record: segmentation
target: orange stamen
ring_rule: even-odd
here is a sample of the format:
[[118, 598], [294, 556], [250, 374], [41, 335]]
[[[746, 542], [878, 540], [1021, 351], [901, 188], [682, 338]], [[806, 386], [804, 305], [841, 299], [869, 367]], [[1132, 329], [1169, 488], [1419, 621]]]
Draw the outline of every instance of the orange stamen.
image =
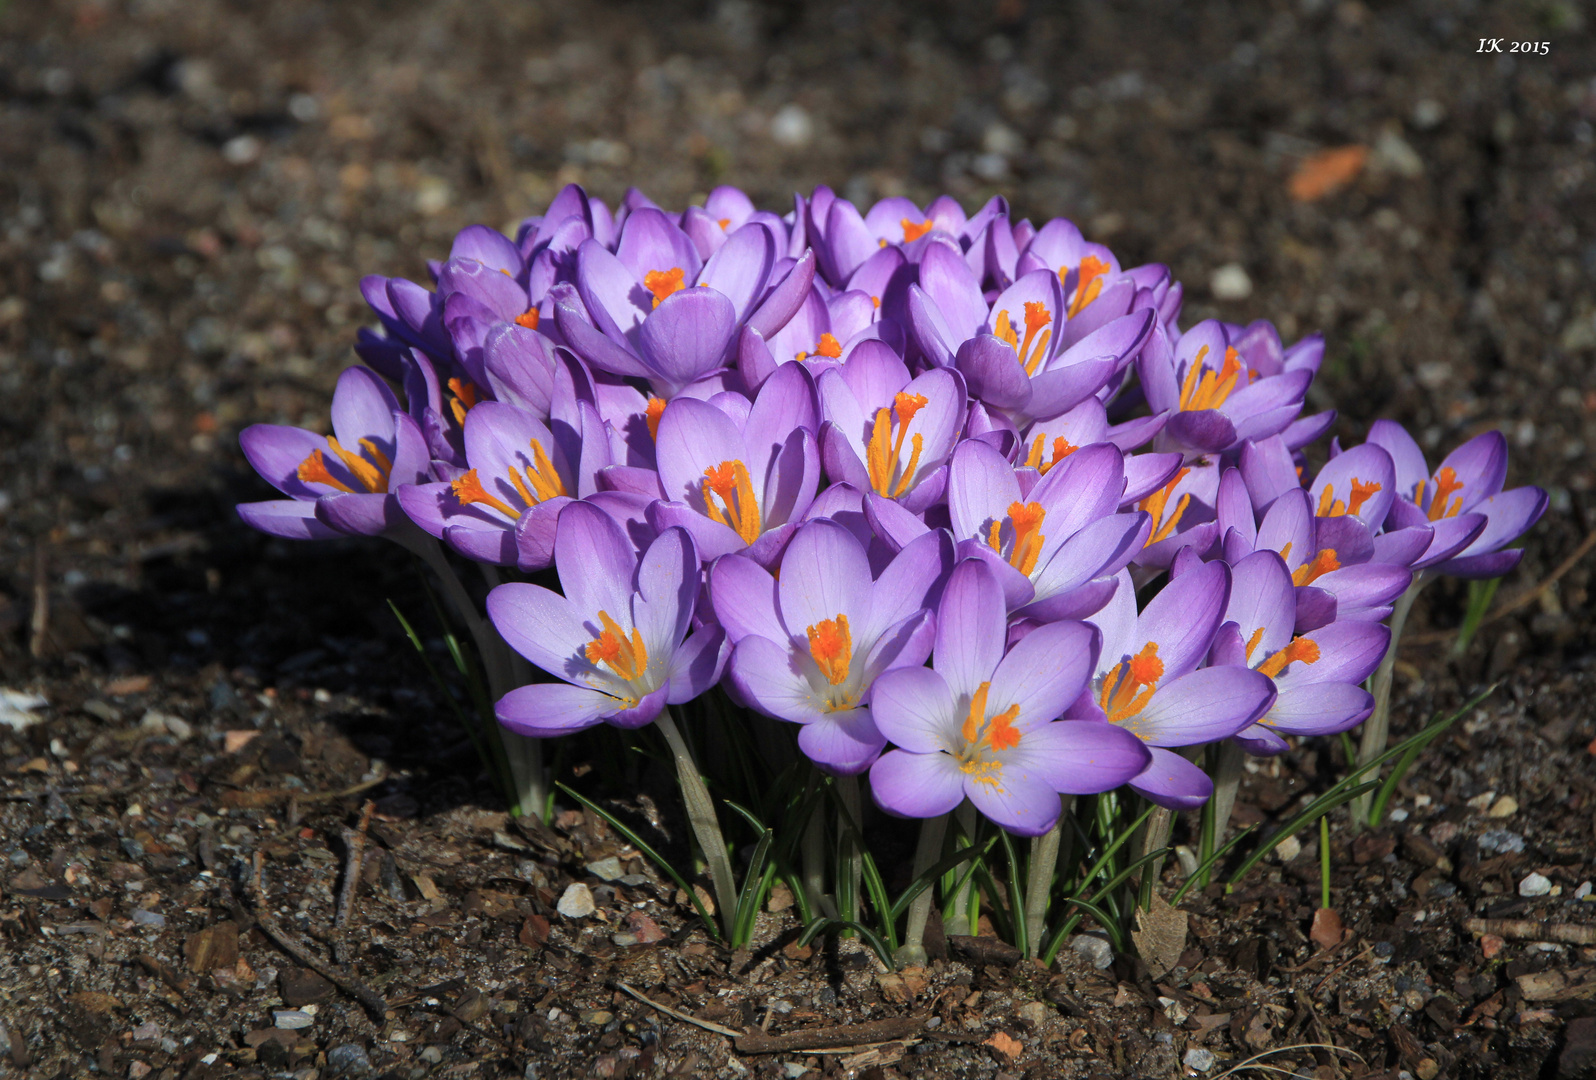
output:
[[[372, 439], [363, 438], [358, 441], [364, 455], [345, 450], [335, 437], [327, 436], [327, 442], [330, 449], [368, 493], [383, 493], [387, 491], [392, 467], [392, 463]], [[356, 491], [333, 476], [328, 469], [322, 450], [315, 450], [296, 468], [296, 475], [301, 481], [323, 483], [345, 492]]]
[[1236, 349], [1227, 347], [1222, 365], [1218, 372], [1203, 369], [1208, 347], [1202, 346], [1193, 360], [1183, 382], [1180, 405], [1182, 411], [1197, 411], [1215, 409], [1224, 403], [1234, 390], [1243, 367]]
[[534, 306], [515, 318], [515, 323], [520, 326], [532, 330], [537, 330], [540, 320], [540, 311]]
[[1320, 657], [1320, 650], [1316, 643], [1306, 637], [1296, 637], [1289, 644], [1266, 659], [1257, 669], [1260, 673], [1272, 678], [1277, 677], [1288, 664], [1299, 661], [1305, 664], [1316, 663]]
[[[893, 405], [878, 409], [867, 449], [867, 466], [873, 489], [883, 496], [894, 498], [901, 496], [908, 488], [914, 477], [923, 448], [923, 436], [917, 432], [911, 439], [911, 457], [894, 486], [893, 481], [911, 420], [929, 401], [924, 395], [900, 392], [895, 395]], [[896, 440], [891, 437], [892, 419], [895, 415], [898, 425]]]
[[684, 272], [681, 267], [674, 267], [667, 270], [651, 270], [645, 273], [643, 282], [646, 289], [653, 294], [653, 307], [657, 308], [662, 301], [685, 287]]
[[660, 419], [667, 404], [667, 400], [650, 395], [645, 411], [645, 419], [652, 439], [657, 440], [657, 435]]
[[1141, 651], [1130, 658], [1128, 662], [1122, 661], [1109, 671], [1103, 680], [1099, 703], [1110, 721], [1117, 723], [1139, 714], [1154, 694], [1157, 682], [1164, 675], [1164, 664], [1158, 656], [1158, 645], [1148, 641]]
[[961, 735], [966, 745], [964, 766], [967, 771], [980, 764], [977, 760], [983, 745], [999, 751], [1011, 749], [1019, 744], [1022, 734], [1012, 726], [1019, 715], [1019, 704], [1014, 704], [995, 716], [987, 717], [986, 712], [990, 682], [982, 682], [972, 697], [966, 719], [961, 728]]
[[1246, 645], [1245, 652], [1245, 658], [1250, 661], [1250, 657], [1255, 649], [1261, 641], [1265, 629], [1260, 625], [1251, 635]]
[[1046, 516], [1046, 510], [1037, 502], [1024, 503], [1013, 502], [1008, 509], [1008, 517], [1014, 528], [1015, 537], [1008, 561], [1023, 574], [1030, 575], [1037, 563], [1045, 537], [1039, 530]]
[[[762, 533], [762, 522], [748, 469], [742, 461], [733, 459], [706, 469], [704, 498], [708, 515], [713, 520], [732, 528], [746, 544], [752, 544]], [[724, 508], [717, 507], [710, 493], [720, 496]]]
[[1298, 567], [1292, 574], [1293, 583], [1299, 586], [1310, 584], [1325, 574], [1341, 569], [1335, 549], [1320, 549], [1313, 560]]
[[451, 489], [458, 500], [463, 506], [478, 503], [484, 504], [514, 519], [518, 519], [521, 512], [485, 490], [481, 484], [477, 470], [471, 469], [451, 483]]
[[1000, 311], [994, 324], [994, 334], [1014, 349], [1027, 374], [1034, 375], [1044, 355], [1053, 331], [1048, 327], [1052, 320], [1052, 314], [1042, 302], [1028, 301], [1024, 305], [1025, 335], [1022, 341], [1013, 325], [1007, 309]]
[[716, 222], [723, 231], [729, 227], [731, 220], [730, 218], [721, 218]]
[[468, 411], [477, 404], [479, 399], [475, 385], [468, 380], [456, 377], [448, 380], [447, 385], [450, 390], [455, 396], [450, 403], [453, 414], [459, 424], [463, 425]]
[[810, 654], [831, 685], [839, 685], [847, 679], [850, 670], [852, 642], [848, 619], [845, 614], [839, 613], [834, 620], [824, 620], [808, 627], [806, 631], [809, 644]]
[[911, 243], [919, 239], [934, 227], [932, 220], [916, 223], [907, 218], [903, 218], [899, 220], [902, 228], [905, 243]]
[[1191, 496], [1189, 492], [1182, 495], [1173, 511], [1166, 516], [1167, 503], [1175, 488], [1190, 470], [1183, 467], [1163, 487], [1147, 496], [1138, 503], [1138, 508], [1150, 514], [1153, 522], [1153, 529], [1147, 542], [1149, 546], [1168, 538], [1173, 533], [1190, 502]]
[[1455, 471], [1450, 467], [1444, 467], [1435, 478], [1435, 490], [1426, 506], [1425, 497], [1426, 482], [1420, 482], [1415, 491], [1415, 501], [1421, 508], [1425, 508], [1429, 520], [1437, 521], [1443, 518], [1456, 516], [1461, 508], [1462, 499], [1460, 495], [1455, 499], [1451, 497], [1464, 488], [1465, 484], [1457, 479]]
[[814, 354], [837, 360], [842, 354], [841, 344], [835, 336], [828, 332], [822, 334], [819, 341], [813, 350]]
[[318, 449], [312, 451], [299, 465], [296, 470], [296, 477], [304, 483], [319, 483], [327, 485], [344, 492], [351, 492], [355, 490], [336, 478], [328, 471], [322, 450]]
[[[1074, 318], [1101, 293], [1106, 275], [1111, 269], [1110, 265], [1091, 254], [1084, 256], [1080, 264], [1077, 287], [1067, 312], [1068, 318]], [[1060, 270], [1061, 282], [1067, 275], [1067, 270]]]
[[1044, 434], [1038, 434], [1033, 441], [1026, 458], [1025, 465], [1037, 469], [1043, 475], [1079, 448], [1060, 435], [1054, 438], [1052, 446], [1052, 457], [1050, 461], [1043, 461]]
[[1356, 515], [1367, 500], [1382, 489], [1382, 485], [1376, 481], [1361, 481], [1353, 476], [1352, 481], [1352, 494], [1348, 502], [1347, 513]]
[[623, 680], [631, 683], [647, 670], [648, 654], [639, 630], [634, 627], [629, 637], [621, 626], [606, 612], [602, 610], [597, 614], [603, 628], [600, 634], [587, 644], [584, 651], [589, 662], [595, 665], [605, 663]]

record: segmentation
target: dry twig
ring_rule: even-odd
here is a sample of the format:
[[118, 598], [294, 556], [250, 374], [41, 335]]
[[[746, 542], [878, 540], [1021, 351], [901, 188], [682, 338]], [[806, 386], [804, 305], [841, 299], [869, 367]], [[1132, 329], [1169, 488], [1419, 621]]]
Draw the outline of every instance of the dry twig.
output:
[[257, 851], [253, 859], [252, 897], [254, 901], [256, 922], [259, 928], [297, 962], [327, 979], [365, 1007], [376, 1021], [385, 1019], [387, 1004], [383, 997], [358, 979], [346, 974], [333, 965], [318, 957], [301, 941], [278, 925], [271, 913], [265, 897], [261, 879], [263, 864], [262, 854]]
[[1466, 920], [1465, 927], [1470, 933], [1477, 935], [1493, 934], [1504, 939], [1543, 941], [1582, 945], [1596, 945], [1596, 925], [1505, 919], [1475, 919]]

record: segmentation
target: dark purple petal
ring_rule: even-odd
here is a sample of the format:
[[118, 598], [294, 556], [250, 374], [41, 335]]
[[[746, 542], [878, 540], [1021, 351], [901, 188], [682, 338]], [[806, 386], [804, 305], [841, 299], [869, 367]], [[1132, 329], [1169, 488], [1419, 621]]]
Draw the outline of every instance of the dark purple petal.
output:
[[1328, 735], [1346, 731], [1356, 726], [1372, 712], [1374, 703], [1373, 696], [1358, 686], [1346, 683], [1324, 683], [1281, 688], [1274, 704], [1259, 723], [1282, 734], [1300, 736]]
[[261, 532], [288, 539], [305, 540], [338, 539], [349, 535], [318, 520], [315, 502], [295, 500], [273, 500], [260, 502], [238, 504], [235, 509], [243, 522]]

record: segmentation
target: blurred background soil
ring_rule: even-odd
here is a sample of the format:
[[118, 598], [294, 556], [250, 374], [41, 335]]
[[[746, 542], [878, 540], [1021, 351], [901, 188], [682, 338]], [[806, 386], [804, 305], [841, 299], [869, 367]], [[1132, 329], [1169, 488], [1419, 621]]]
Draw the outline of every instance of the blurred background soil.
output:
[[[362, 274], [424, 275], [466, 223], [512, 227], [572, 181], [613, 202], [633, 183], [670, 208], [732, 182], [775, 210], [822, 182], [862, 205], [885, 195], [1009, 197], [1016, 217], [1068, 216], [1130, 264], [1164, 261], [1188, 287], [1184, 321], [1274, 319], [1286, 340], [1323, 332], [1329, 347], [1309, 407], [1341, 410], [1335, 433], [1354, 442], [1377, 415], [1408, 423], [1434, 460], [1468, 436], [1499, 426], [1513, 447], [1509, 482], [1546, 485], [1552, 504], [1496, 603], [1529, 596], [1596, 527], [1596, 57], [1589, 6], [1568, 2], [981, 3], [769, 2], [66, 0], [0, 4], [0, 676], [48, 703], [0, 723], [0, 931], [17, 962], [0, 966], [0, 1062], [41, 1075], [363, 1074], [598, 1075], [801, 1075], [809, 1068], [895, 1075], [1178, 1075], [1186, 1049], [1209, 1047], [1223, 1060], [1332, 1037], [1363, 1055], [1296, 1056], [1319, 1075], [1580, 1075], [1596, 1058], [1588, 946], [1480, 945], [1462, 924], [1471, 915], [1591, 922], [1574, 890], [1592, 874], [1596, 675], [1588, 559], [1483, 630], [1461, 658], [1448, 652], [1465, 593], [1444, 582], [1419, 604], [1397, 684], [1399, 728], [1498, 679], [1504, 686], [1450, 739], [1421, 759], [1384, 850], [1337, 840], [1338, 908], [1360, 936], [1296, 987], [1316, 886], [1277, 862], [1254, 899], [1200, 898], [1209, 930], [1180, 967], [1235, 983], [1216, 999], [1129, 967], [1030, 992], [992, 964], [951, 964], [955, 1027], [1017, 1041], [946, 1041], [906, 1059], [728, 1057], [727, 1043], [612, 994], [616, 928], [553, 915], [552, 898], [615, 838], [570, 816], [544, 848], [510, 834], [383, 601], [426, 615], [405, 558], [375, 544], [286, 545], [247, 532], [230, 506], [269, 494], [238, 455], [237, 431], [258, 421], [326, 428], [330, 391], [367, 316], [356, 287]], [[373, 1019], [342, 997], [303, 1029], [273, 1027], [290, 965], [251, 924], [232, 885], [254, 851], [280, 862], [303, 933], [327, 923], [343, 830], [373, 777], [381, 839], [362, 865], [398, 945], [374, 931], [361, 970], [407, 1007]], [[665, 945], [701, 966], [652, 983], [687, 1010], [729, 986], [743, 1024], [771, 1023], [770, 991], [739, 999], [752, 976], [683, 929]], [[906, 1000], [787, 959], [800, 1011], [839, 1022]], [[1252, 775], [1242, 819], [1270, 816], [1334, 771], [1317, 749]], [[1294, 199], [1290, 180], [1320, 150], [1363, 146], [1363, 166], [1338, 189]], [[192, 956], [193, 936], [225, 920], [243, 933], [239, 964]], [[1412, 834], [1451, 853], [1434, 900], [1407, 887], [1434, 867]], [[1480, 54], [1480, 38], [1549, 43], [1547, 55]], [[689, 922], [665, 890], [640, 896], [668, 927]], [[1093, 1036], [1070, 1009], [1103, 991]], [[1532, 871], [1556, 891], [1518, 895]], [[1031, 998], [1050, 1011], [1014, 1020]]]

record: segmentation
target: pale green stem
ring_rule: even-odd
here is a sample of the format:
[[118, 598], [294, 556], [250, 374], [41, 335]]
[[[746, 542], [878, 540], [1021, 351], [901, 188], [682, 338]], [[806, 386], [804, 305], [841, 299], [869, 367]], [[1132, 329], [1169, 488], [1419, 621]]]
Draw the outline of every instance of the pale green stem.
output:
[[1026, 921], [1028, 955], [1035, 959], [1039, 954], [1044, 934], [1046, 916], [1063, 833], [1067, 827], [1067, 819], [1072, 812], [1073, 796], [1065, 796], [1058, 821], [1049, 832], [1032, 840], [1029, 872], [1026, 887], [1024, 917]]
[[[515, 733], [500, 725], [498, 733], [509, 763], [516, 788], [517, 801], [521, 814], [542, 816], [546, 811], [550, 793], [543, 763], [542, 740]], [[503, 666], [503, 677], [508, 691], [533, 682], [532, 667], [528, 661], [509, 646], [490, 623], [487, 627], [498, 644]], [[482, 573], [491, 591], [501, 583], [497, 567], [481, 564]], [[504, 695], [496, 692], [495, 701]]]
[[[946, 922], [946, 932], [951, 935], [960, 936], [968, 936], [971, 932], [969, 914], [970, 902], [970, 893], [973, 886], [973, 875], [969, 875], [956, 892], [952, 905], [952, 917]], [[965, 799], [954, 812], [954, 816], [968, 841], [973, 842], [976, 832], [976, 810], [972, 803]]]
[[[908, 910], [903, 946], [894, 954], [899, 966], [923, 966], [927, 961], [927, 954], [923, 945], [924, 933], [934, 896], [935, 888], [934, 883], [912, 901]], [[936, 864], [941, 855], [948, 817], [943, 814], [922, 821], [911, 873], [911, 881], [916, 881]]]
[[[1401, 634], [1414, 602], [1428, 579], [1421, 571], [1408, 589], [1395, 603], [1390, 620], [1391, 637], [1388, 651], [1371, 680], [1371, 692], [1374, 699], [1373, 711], [1363, 725], [1357, 765], [1363, 765], [1385, 752], [1389, 740], [1390, 720], [1390, 701]], [[1353, 801], [1351, 815], [1353, 830], [1360, 830], [1368, 820], [1373, 792], [1358, 797]]]
[[[1214, 792], [1212, 798], [1213, 842], [1216, 849], [1223, 844], [1230, 817], [1233, 811], [1239, 785], [1244, 769], [1245, 751], [1234, 740], [1226, 739], [1214, 747], [1215, 759], [1213, 775]], [[1155, 850], [1162, 843], [1146, 848], [1143, 852]]]
[[679, 782], [691, 827], [707, 862], [723, 926], [729, 939], [736, 907], [736, 889], [729, 857], [711, 798], [689, 749], [672, 716], [673, 710], [668, 708], [657, 717], [656, 723], [670, 746], [675, 760]]
[[817, 807], [807, 823], [802, 840], [801, 856], [802, 860], [802, 885], [806, 892], [811, 911], [820, 912], [832, 918], [838, 915], [834, 899], [825, 892], [825, 829], [823, 816]]
[[[849, 829], [838, 829], [843, 834], [841, 847], [843, 873], [847, 882], [845, 909], [841, 913], [842, 918], [857, 922], [860, 912], [860, 891], [862, 879], [862, 861], [856, 836]], [[857, 776], [840, 776], [834, 782], [846, 816], [844, 825], [850, 818], [854, 829], [862, 830], [861, 801]]]

